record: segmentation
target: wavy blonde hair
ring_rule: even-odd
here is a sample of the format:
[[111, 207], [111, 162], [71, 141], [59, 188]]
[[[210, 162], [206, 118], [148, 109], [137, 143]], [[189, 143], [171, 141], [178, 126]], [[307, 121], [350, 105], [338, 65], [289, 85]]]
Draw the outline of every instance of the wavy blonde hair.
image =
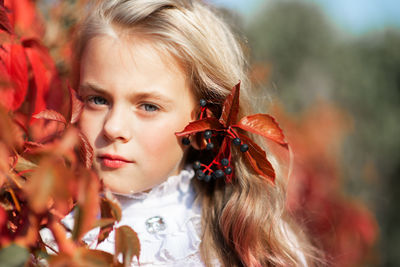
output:
[[[194, 94], [198, 99], [203, 98], [217, 107], [216, 113], [221, 112], [222, 103], [234, 85], [241, 81], [241, 90], [239, 116], [251, 114], [251, 104], [249, 96], [250, 86], [246, 73], [247, 65], [241, 46], [227, 25], [216, 14], [212, 8], [198, 1], [180, 0], [107, 0], [92, 2], [78, 33], [76, 45], [76, 62], [78, 62], [88, 41], [97, 35], [109, 35], [114, 37], [123, 34], [141, 35], [154, 40], [157, 47], [173, 56], [187, 72], [187, 77]], [[234, 164], [236, 175], [231, 184], [220, 180], [208, 183], [201, 182], [193, 179], [198, 195], [198, 201], [202, 201], [203, 227], [203, 234], [200, 248], [203, 260], [207, 266], [211, 266], [216, 257], [223, 266], [315, 266], [315, 256], [314, 251], [305, 238], [289, 219], [285, 212], [285, 188], [286, 180], [280, 173], [278, 164], [274, 164], [277, 171], [276, 184], [272, 185], [263, 178], [252, 172], [237, 151], [233, 151]], [[191, 149], [188, 161], [199, 156], [197, 150]], [[259, 138], [257, 142], [267, 148]], [[272, 162], [274, 157], [269, 157]]]

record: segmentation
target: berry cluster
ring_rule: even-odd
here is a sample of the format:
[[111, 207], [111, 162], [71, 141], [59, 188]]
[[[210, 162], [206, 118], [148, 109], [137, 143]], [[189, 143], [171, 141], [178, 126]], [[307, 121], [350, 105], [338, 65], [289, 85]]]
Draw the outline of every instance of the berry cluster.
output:
[[[198, 156], [207, 161], [206, 164], [196, 164], [197, 168], [197, 175], [200, 179], [208, 181], [213, 177], [217, 178], [225, 176], [225, 180], [228, 184], [234, 177], [234, 171], [229, 164], [231, 162], [232, 146], [237, 146], [247, 164], [256, 174], [260, 175], [274, 184], [276, 175], [273, 166], [267, 157], [267, 153], [250, 138], [246, 133], [256, 134], [264, 138], [272, 141], [278, 144], [283, 148], [288, 149], [289, 147], [281, 128], [274, 118], [268, 114], [252, 114], [238, 119], [239, 110], [240, 82], [232, 88], [230, 93], [225, 99], [223, 104], [220, 108], [220, 114], [213, 114], [214, 106], [208, 104], [206, 100], [200, 99], [200, 114], [199, 119], [191, 122], [181, 131], [174, 134], [182, 139], [183, 144], [190, 145], [189, 136], [196, 135], [196, 140], [201, 139], [201, 143], [200, 147], [205, 150]], [[224, 159], [228, 160], [228, 165], [223, 165]]]
[[[231, 176], [233, 173], [233, 168], [229, 165], [231, 158], [230, 148], [231, 144], [226, 144], [223, 148], [218, 146], [218, 152], [212, 161], [208, 164], [203, 164], [198, 161], [194, 162], [193, 167], [196, 172], [196, 176], [199, 180], [203, 180], [207, 182], [211, 181], [211, 179], [216, 179], [223, 178], [226, 176]], [[216, 147], [212, 140], [222, 140], [218, 137], [222, 137], [227, 138], [232, 140], [232, 144], [240, 147], [240, 151], [244, 153], [244, 152], [248, 151], [249, 147], [248, 145], [242, 142], [235, 130], [230, 127], [228, 129], [221, 131], [214, 130], [208, 129], [203, 132], [203, 137], [206, 143], [205, 149], [208, 151], [214, 151]], [[201, 110], [200, 115], [200, 119], [207, 115], [206, 107], [207, 103], [205, 99], [201, 99], [200, 102]], [[188, 137], [184, 137], [181, 142], [185, 145], [189, 145], [190, 141]]]
[[[210, 165], [203, 164], [198, 161], [194, 161], [193, 167], [196, 172], [196, 176], [199, 180], [203, 180], [207, 182], [211, 181], [211, 179], [217, 179], [222, 178], [226, 175], [228, 175], [232, 174], [233, 170], [231, 166], [229, 166], [229, 161], [227, 158], [223, 158], [220, 162], [213, 161]], [[219, 166], [219, 169], [211, 169], [211, 165], [214, 165]]]

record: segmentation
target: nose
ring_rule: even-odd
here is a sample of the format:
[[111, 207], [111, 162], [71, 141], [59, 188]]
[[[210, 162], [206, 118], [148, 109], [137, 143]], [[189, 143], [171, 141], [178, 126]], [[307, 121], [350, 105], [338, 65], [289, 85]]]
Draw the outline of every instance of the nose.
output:
[[103, 128], [104, 136], [111, 141], [120, 141], [124, 143], [128, 142], [131, 138], [131, 132], [129, 123], [127, 123], [126, 118], [126, 112], [120, 107], [113, 107], [108, 113], [105, 119]]

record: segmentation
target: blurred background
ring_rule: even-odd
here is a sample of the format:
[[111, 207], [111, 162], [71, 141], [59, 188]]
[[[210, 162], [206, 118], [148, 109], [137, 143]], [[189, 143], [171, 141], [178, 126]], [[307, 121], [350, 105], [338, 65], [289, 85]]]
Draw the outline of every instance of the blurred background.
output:
[[[400, 82], [400, 5], [398, 0], [229, 0], [204, 0], [220, 10], [237, 34], [250, 60], [250, 74], [257, 95], [261, 95], [257, 100], [265, 106], [262, 111], [267, 111], [276, 116], [284, 130], [294, 151], [293, 173], [289, 185], [287, 207], [310, 234], [317, 245], [323, 249], [331, 266], [400, 266], [400, 226], [400, 214], [396, 204], [400, 202], [400, 142], [396, 141], [400, 134], [399, 120]], [[34, 19], [28, 16], [27, 8], [39, 8], [44, 27], [35, 29], [34, 34], [41, 33], [40, 37], [49, 49], [62, 79], [68, 79], [71, 72], [71, 38], [78, 18], [86, 0], [19, 0], [14, 3], [25, 3], [19, 12], [23, 22], [18, 28], [25, 34], [31, 32]]]
[[[334, 266], [400, 266], [400, 217], [397, 205], [400, 201], [400, 143], [398, 139], [400, 135], [399, 119], [400, 99], [400, 3], [396, 0], [311, 0], [307, 1], [279, 0], [252, 0], [246, 1], [208, 0], [224, 10], [247, 46], [251, 61], [253, 82], [272, 100], [272, 105], [278, 107], [271, 110], [278, 118], [285, 129], [294, 148], [296, 161], [292, 181], [298, 187], [289, 191], [288, 205], [305, 223], [330, 256]], [[302, 196], [294, 196], [289, 193], [300, 190]], [[309, 209], [306, 213], [300, 209]]]

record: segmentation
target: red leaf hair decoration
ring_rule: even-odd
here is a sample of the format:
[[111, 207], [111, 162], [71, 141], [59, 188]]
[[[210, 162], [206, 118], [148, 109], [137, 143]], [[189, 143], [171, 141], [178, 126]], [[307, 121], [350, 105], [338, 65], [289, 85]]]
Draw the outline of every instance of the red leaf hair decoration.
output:
[[[209, 136], [206, 139], [207, 143], [211, 143], [210, 139], [213, 137], [216, 139], [222, 137], [221, 145], [216, 151], [216, 155], [209, 165], [201, 164], [205, 172], [216, 175], [217, 170], [224, 169], [227, 182], [231, 181], [233, 174], [232, 170], [227, 171], [227, 162], [231, 162], [231, 143], [240, 145], [240, 149], [244, 154], [246, 161], [255, 172], [274, 184], [276, 174], [274, 169], [267, 157], [265, 151], [250, 138], [243, 134], [236, 132], [239, 129], [259, 135], [276, 143], [287, 149], [289, 144], [286, 141], [282, 130], [276, 121], [271, 115], [265, 114], [257, 114], [246, 116], [237, 121], [239, 106], [239, 102], [240, 82], [233, 87], [231, 92], [227, 97], [224, 102], [221, 115], [219, 119], [209, 116], [210, 112], [206, 107], [202, 107], [199, 120], [191, 122], [180, 132], [175, 133], [179, 137], [184, 137], [196, 134], [202, 132]], [[221, 176], [221, 171], [217, 175]], [[202, 117], [206, 114], [206, 118]]]

